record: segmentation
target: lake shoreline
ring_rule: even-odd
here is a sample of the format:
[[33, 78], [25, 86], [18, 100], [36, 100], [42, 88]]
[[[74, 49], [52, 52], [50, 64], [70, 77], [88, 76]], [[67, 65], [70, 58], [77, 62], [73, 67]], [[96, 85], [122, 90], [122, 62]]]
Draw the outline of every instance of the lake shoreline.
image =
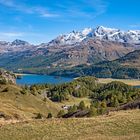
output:
[[70, 82], [75, 78], [65, 77], [57, 76], [47, 75], [31, 74], [21, 74], [18, 76], [21, 76], [21, 78], [17, 78], [16, 81], [17, 84], [21, 85], [25, 85], [28, 84], [26, 85], [41, 84], [59, 84], [69, 82]]
[[22, 73], [14, 73], [16, 76], [21, 76], [30, 75], [32, 74]]
[[[136, 79], [120, 79], [106, 78], [96, 78], [100, 81], [99, 82], [104, 84], [109, 83], [115, 81], [123, 82], [124, 83], [128, 85], [135, 86], [140, 86], [140, 80]], [[43, 76], [41, 77], [45, 76], [43, 77], [47, 76], [55, 78], [54, 79], [54, 80], [64, 78], [73, 79], [74, 80], [80, 77], [71, 77], [67, 76], [69, 77], [61, 76], [52, 75], [42, 74], [28, 73], [14, 73], [15, 75], [20, 76], [21, 76], [21, 80], [24, 76]]]

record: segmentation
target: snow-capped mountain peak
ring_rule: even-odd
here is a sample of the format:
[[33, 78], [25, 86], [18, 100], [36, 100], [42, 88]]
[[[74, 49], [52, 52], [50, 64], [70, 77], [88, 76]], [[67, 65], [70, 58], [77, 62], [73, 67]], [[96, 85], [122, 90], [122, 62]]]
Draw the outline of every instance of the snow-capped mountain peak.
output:
[[73, 31], [67, 34], [62, 34], [60, 35], [55, 39], [48, 43], [49, 46], [58, 45], [66, 45], [67, 44], [71, 45], [77, 43], [78, 43], [84, 40], [88, 35], [89, 34], [92, 32], [92, 28], [85, 28], [84, 30], [80, 32], [81, 31]]
[[67, 34], [63, 34], [59, 36], [55, 39], [51, 41], [47, 44], [47, 46], [64, 45], [71, 45], [73, 44], [82, 42], [83, 40], [91, 38], [96, 39], [111, 41], [127, 43], [131, 43], [135, 44], [136, 43], [140, 43], [140, 31], [136, 30], [136, 31], [131, 30], [127, 31], [125, 31], [113, 28], [109, 28], [102, 26], [98, 26], [98, 27], [94, 29], [92, 28], [86, 28], [81, 31], [73, 31]]
[[34, 49], [35, 48], [34, 45], [32, 45], [29, 43], [28, 42], [17, 39], [12, 42], [0, 41], [0, 54], [4, 53], [13, 52], [21, 52], [27, 50]]
[[130, 31], [125, 31], [113, 28], [108, 28], [101, 26], [97, 27], [94, 31], [94, 37], [97, 38], [102, 39], [100, 40], [104, 39], [105, 40], [118, 42], [129, 43], [135, 44], [136, 43], [140, 43], [140, 31], [136, 30], [138, 31], [128, 30]]
[[13, 46], [26, 45], [29, 45], [29, 43], [25, 41], [17, 39], [12, 42], [11, 43], [12, 47]]
[[[28, 49], [33, 47], [34, 48], [43, 48], [57, 46], [58, 49], [58, 46], [67, 47], [71, 47], [75, 46], [73, 44], [81, 43], [83, 41], [88, 41], [88, 39], [98, 39], [102, 40], [118, 42], [134, 44], [140, 44], [140, 30], [131, 30], [125, 31], [113, 28], [109, 28], [102, 26], [98, 26], [98, 27], [94, 29], [92, 28], [86, 28], [81, 31], [73, 31], [67, 34], [62, 34], [57, 37], [48, 43], [43, 43], [37, 46], [33, 45], [29, 44], [28, 42], [17, 39], [12, 42], [10, 42], [0, 41], [0, 50], [4, 50], [4, 52], [7, 52], [12, 49], [17, 51], [18, 50], [28, 50]], [[36, 46], [34, 47], [32, 46]]]
[[108, 28], [101, 26], [99, 26], [94, 30], [95, 34], [100, 36], [101, 35], [102, 36], [106, 34], [113, 34], [120, 31], [119, 29], [112, 28]]
[[85, 28], [82, 32], [82, 34], [86, 36], [91, 33], [93, 29], [91, 28]]

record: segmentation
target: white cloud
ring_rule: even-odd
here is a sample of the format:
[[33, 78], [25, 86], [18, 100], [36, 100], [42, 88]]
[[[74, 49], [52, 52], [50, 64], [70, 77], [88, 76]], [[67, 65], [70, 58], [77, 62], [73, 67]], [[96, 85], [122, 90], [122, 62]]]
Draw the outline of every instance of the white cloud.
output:
[[[106, 11], [109, 4], [109, 3], [106, 2], [106, 0], [86, 0], [68, 1], [63, 2], [65, 3], [58, 1], [58, 3], [53, 4], [58, 8], [56, 9], [52, 9], [55, 11], [53, 12], [48, 11], [48, 9], [42, 6], [41, 7], [37, 6], [28, 6], [24, 3], [21, 3], [21, 0], [20, 2], [15, 0], [0, 0], [0, 4], [14, 9], [28, 14], [36, 14], [40, 16], [41, 17], [52, 18], [59, 17], [63, 16], [61, 17], [89, 17], [94, 18], [102, 14]], [[84, 9], [85, 7], [88, 7], [92, 10], [89, 12]]]
[[32, 11], [39, 13], [41, 17], [58, 17], [60, 15], [52, 13], [48, 12], [49, 11], [42, 7], [35, 7], [31, 9], [33, 10]]
[[86, 18], [93, 19], [102, 14], [105, 13], [109, 5], [110, 4], [106, 1], [108, 0], [77, 0], [73, 1], [65, 1], [65, 3], [61, 3], [61, 2], [54, 4], [58, 7], [59, 11], [63, 17], [78, 18]]
[[25, 33], [19, 32], [0, 32], [0, 40], [7, 41], [12, 41], [16, 39], [23, 38], [25, 35]]
[[15, 6], [12, 0], [0, 0], [0, 4], [11, 7]]
[[0, 0], [0, 4], [13, 9], [19, 11], [24, 12], [22, 13], [32, 14], [36, 14], [40, 16], [41, 17], [58, 17], [58, 15], [50, 12], [45, 8], [43, 7], [36, 7], [28, 6], [22, 3], [18, 3], [14, 0]]
[[0, 36], [5, 37], [9, 37], [7, 38], [12, 37], [21, 37], [25, 34], [24, 33], [16, 32], [0, 32]]
[[44, 42], [48, 42], [49, 40], [45, 38], [49, 38], [51, 36], [46, 37], [47, 35], [37, 33], [29, 32], [0, 32], [0, 41], [7, 41], [11, 42], [16, 39], [24, 40], [31, 43], [32, 45], [32, 43], [37, 45]]
[[42, 16], [40, 17], [58, 17], [60, 16], [56, 14], [44, 13], [40, 15]]
[[140, 24], [133, 24], [128, 26], [131, 28], [140, 28]]

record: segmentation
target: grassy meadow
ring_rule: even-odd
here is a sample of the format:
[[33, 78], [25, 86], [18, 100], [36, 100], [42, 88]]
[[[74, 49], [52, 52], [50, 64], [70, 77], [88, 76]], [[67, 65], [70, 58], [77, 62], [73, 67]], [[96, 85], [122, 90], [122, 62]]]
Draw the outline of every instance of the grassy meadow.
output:
[[42, 95], [37, 95], [35, 96], [31, 94], [21, 94], [21, 88], [15, 85], [0, 85], [0, 112], [1, 112], [5, 114], [10, 118], [16, 118], [13, 116], [17, 116], [19, 120], [20, 119], [29, 119], [35, 116], [36, 115], [34, 114], [39, 112], [46, 116], [50, 112], [54, 114], [55, 115], [59, 112], [60, 108], [59, 106], [48, 99], [44, 102], [42, 97], [40, 96]]
[[119, 81], [132, 86], [139, 86], [140, 84], [140, 80], [136, 79], [119, 79], [105, 78], [98, 78], [98, 79], [100, 83], [105, 83], [103, 84], [109, 83], [113, 81]]
[[[70, 83], [55, 86], [49, 85], [36, 85], [29, 87], [22, 87], [12, 84], [1, 84], [0, 87], [0, 140], [132, 140], [140, 140], [140, 110], [136, 109], [135, 110], [104, 112], [103, 111], [111, 107], [115, 108], [120, 105], [128, 103], [129, 101], [133, 102], [137, 101], [140, 93], [139, 89], [136, 89], [122, 83], [118, 82], [114, 82], [107, 84], [101, 84], [93, 77], [82, 77]], [[77, 118], [59, 118], [58, 114], [62, 108], [63, 105], [69, 105], [73, 107], [70, 111], [70, 109], [65, 113], [74, 113], [78, 111], [85, 112], [83, 111], [88, 111], [88, 115]], [[93, 105], [91, 104], [94, 100], [96, 102]], [[48, 117], [51, 112], [52, 118]], [[84, 104], [80, 104], [82, 100]], [[106, 103], [110, 101], [110, 105]], [[93, 116], [88, 117], [89, 114]], [[98, 98], [98, 104], [96, 104]], [[100, 100], [104, 98], [104, 101]], [[52, 100], [57, 99], [59, 100]], [[76, 104], [77, 106], [73, 105]]]
[[0, 140], [31, 140], [139, 140], [140, 138], [140, 111], [138, 110], [130, 110], [126, 111], [112, 112], [108, 115], [106, 116], [100, 116], [92, 118], [84, 118], [62, 119], [51, 119], [34, 121], [30, 121], [22, 122], [14, 124], [6, 124], [1, 126], [0, 129]]
[[66, 105], [68, 105], [73, 106], [74, 104], [77, 105], [82, 101], [84, 101], [85, 105], [89, 107], [90, 107], [91, 103], [92, 100], [88, 97], [84, 97], [80, 98], [72, 97], [72, 95], [68, 101], [57, 102], [54, 104], [61, 106], [59, 107]]

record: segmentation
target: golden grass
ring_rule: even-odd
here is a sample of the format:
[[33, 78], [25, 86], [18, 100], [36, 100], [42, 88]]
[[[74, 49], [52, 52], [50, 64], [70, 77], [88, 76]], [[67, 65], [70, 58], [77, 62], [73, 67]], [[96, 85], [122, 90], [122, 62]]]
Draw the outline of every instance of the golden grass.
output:
[[[35, 117], [35, 113], [40, 113], [46, 116], [51, 112], [55, 117], [61, 108], [57, 105], [48, 99], [45, 103], [40, 95], [35, 96], [31, 94], [24, 95], [20, 93], [21, 88], [14, 85], [2, 85], [0, 89], [0, 112], [2, 112], [11, 118], [13, 118], [15, 114], [19, 115], [19, 118], [24, 119], [29, 119], [33, 117]], [[3, 89], [7, 88], [8, 86], [8, 91], [4, 92], [3, 93]]]
[[36, 121], [23, 122], [14, 124], [5, 125], [0, 127], [0, 140], [53, 140], [139, 140], [140, 138], [140, 111], [138, 110], [131, 110], [129, 111], [125, 111], [113, 112], [108, 116], [102, 116], [93, 118], [65, 119], [52, 119]]
[[119, 81], [132, 86], [140, 86], [140, 80], [136, 79], [119, 79], [105, 78], [98, 78], [99, 82], [102, 83], [108, 83], [114, 81]]
[[91, 99], [87, 97], [79, 98], [75, 98], [77, 97], [70, 96], [69, 100], [68, 101], [64, 101], [55, 103], [55, 104], [61, 106], [59, 107], [66, 105], [72, 105], [73, 107], [74, 104], [77, 105], [82, 101], [84, 101], [85, 105], [90, 107], [91, 103]]

